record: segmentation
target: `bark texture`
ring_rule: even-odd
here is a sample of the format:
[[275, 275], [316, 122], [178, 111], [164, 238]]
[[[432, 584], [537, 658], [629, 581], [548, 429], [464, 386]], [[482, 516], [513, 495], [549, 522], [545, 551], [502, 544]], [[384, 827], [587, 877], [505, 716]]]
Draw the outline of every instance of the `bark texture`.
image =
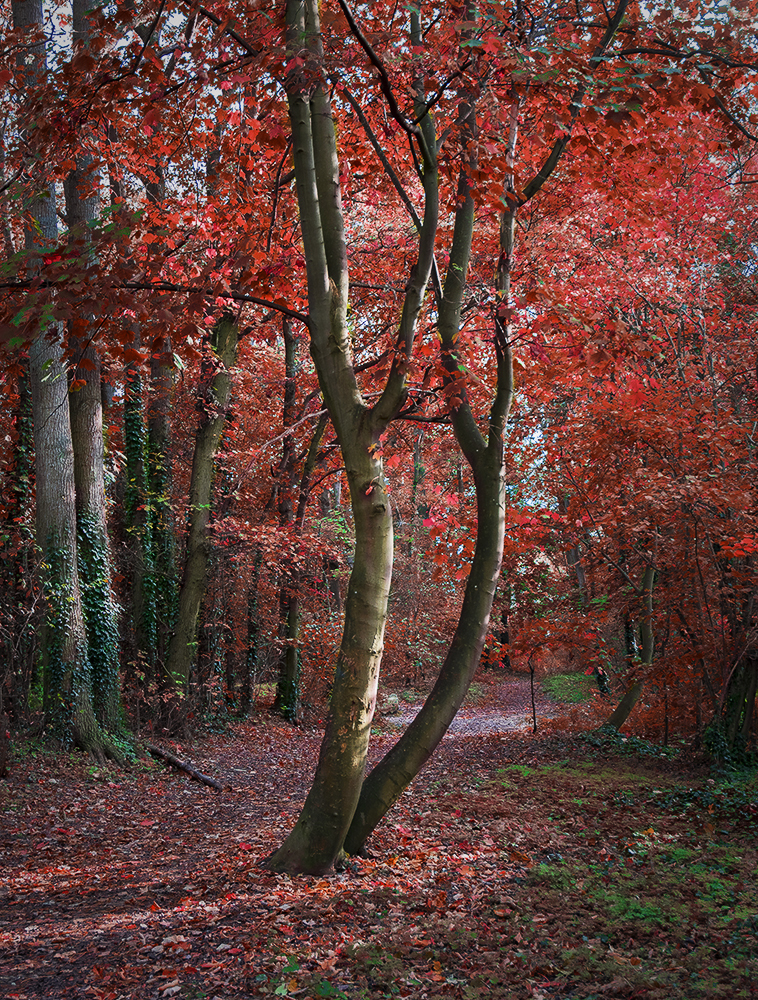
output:
[[[205, 589], [210, 553], [209, 529], [215, 461], [231, 399], [231, 370], [236, 362], [238, 339], [238, 327], [234, 316], [225, 313], [216, 324], [213, 339], [213, 365], [216, 372], [210, 372], [204, 396], [200, 401], [201, 417], [196, 436], [190, 484], [188, 533], [176, 624], [169, 643], [166, 671], [169, 687], [182, 699], [186, 696], [191, 667], [195, 657], [197, 641], [197, 621]], [[181, 705], [173, 704], [173, 711], [179, 714], [169, 722], [183, 724], [184, 711]]]
[[424, 151], [426, 211], [418, 259], [407, 289], [399, 324], [397, 356], [383, 393], [372, 409], [365, 403], [356, 381], [347, 319], [348, 273], [334, 126], [322, 72], [323, 60], [317, 2], [290, 0], [287, 6], [287, 38], [294, 60], [287, 84], [298, 199], [307, 270], [311, 350], [324, 398], [342, 450], [350, 493], [355, 531], [355, 559], [348, 586], [343, 634], [336, 665], [330, 709], [315, 778], [300, 817], [284, 844], [266, 862], [276, 871], [320, 873], [330, 870], [340, 857], [345, 836], [355, 810], [361, 788], [376, 697], [392, 569], [393, 547], [392, 515], [378, 446], [382, 431], [399, 410], [405, 395], [405, 377], [418, 315], [432, 268], [437, 212], [436, 148], [425, 141], [421, 132], [432, 127], [426, 111], [419, 135]]
[[[79, 577], [76, 535], [76, 495], [67, 374], [63, 354], [63, 330], [56, 324], [39, 333], [29, 349], [29, 360], [36, 467], [36, 537], [46, 568], [43, 584], [47, 613], [42, 638], [42, 656], [44, 675], [44, 708], [58, 736], [102, 759], [105, 742], [94, 715], [91, 697], [91, 680]], [[39, 195], [28, 200], [26, 208], [30, 223], [25, 230], [25, 247], [30, 251], [57, 244], [58, 233], [55, 189], [39, 176]], [[29, 45], [19, 68], [19, 92], [24, 95], [27, 83], [40, 81], [47, 71], [43, 36], [39, 33], [35, 42]], [[43, 28], [42, 0], [18, 0], [12, 4], [14, 27], [36, 34]]]
[[[91, 318], [84, 312], [70, 323], [69, 348], [73, 360], [69, 399], [75, 478], [78, 561], [88, 651], [91, 668], [93, 702], [97, 720], [106, 730], [116, 730], [119, 724], [120, 692], [118, 656], [118, 623], [111, 583], [111, 562], [107, 528], [104, 465], [103, 419], [100, 358], [92, 342]], [[89, 225], [97, 218], [99, 206], [97, 194], [98, 181], [92, 156], [85, 151], [76, 156], [76, 167], [68, 176], [64, 185], [69, 242], [82, 245], [82, 254], [91, 258]], [[90, 0], [74, 0], [72, 8], [74, 43], [87, 46], [92, 27], [87, 17]], [[86, 150], [87, 132], [81, 132], [79, 147]]]

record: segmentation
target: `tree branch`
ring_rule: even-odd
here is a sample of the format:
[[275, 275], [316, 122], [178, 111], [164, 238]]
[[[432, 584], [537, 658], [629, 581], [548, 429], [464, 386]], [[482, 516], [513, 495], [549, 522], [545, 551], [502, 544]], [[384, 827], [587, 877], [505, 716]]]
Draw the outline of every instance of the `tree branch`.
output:
[[[527, 185], [523, 188], [523, 194], [519, 199], [518, 204], [522, 205], [531, 200], [553, 173], [571, 137], [573, 125], [580, 111], [586, 91], [586, 87], [583, 83], [575, 91], [571, 101], [571, 121], [565, 134], [556, 140], [542, 167]], [[593, 69], [598, 65], [617, 32], [627, 11], [629, 0], [620, 0], [619, 4], [613, 17], [610, 21], [602, 39], [596, 48], [590, 60], [590, 65]]]
[[346, 0], [338, 0], [352, 33], [363, 49], [371, 63], [378, 72], [380, 80], [380, 87], [387, 100], [391, 115], [408, 135], [416, 139], [421, 149], [425, 160], [427, 159], [426, 144], [419, 125], [406, 119], [399, 107], [393, 93], [386, 68], [361, 30]]

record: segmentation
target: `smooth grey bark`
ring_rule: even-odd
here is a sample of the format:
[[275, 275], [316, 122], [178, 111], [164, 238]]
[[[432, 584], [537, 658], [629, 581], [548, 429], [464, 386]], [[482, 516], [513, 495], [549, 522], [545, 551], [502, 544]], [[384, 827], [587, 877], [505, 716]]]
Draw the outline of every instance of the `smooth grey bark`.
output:
[[[38, 332], [29, 349], [29, 358], [36, 468], [36, 538], [46, 566], [43, 588], [48, 610], [42, 637], [45, 713], [59, 736], [102, 760], [104, 752], [117, 756], [100, 731], [92, 707], [90, 663], [88, 659], [77, 554], [76, 491], [67, 374], [63, 351], [63, 331], [58, 323]], [[18, 87], [22, 95], [44, 80], [47, 69], [42, 29], [43, 13], [41, 0], [14, 0], [12, 7], [14, 27], [32, 35], [19, 62]], [[38, 193], [27, 200], [25, 207], [30, 223], [25, 226], [25, 247], [30, 251], [57, 245], [58, 234], [55, 189], [40, 177]]]
[[338, 858], [360, 794], [376, 697], [392, 568], [393, 544], [392, 514], [378, 445], [381, 433], [399, 409], [405, 396], [406, 373], [419, 313], [431, 271], [438, 210], [436, 148], [427, 141], [432, 120], [424, 113], [416, 136], [424, 161], [425, 214], [416, 265], [410, 277], [399, 323], [397, 356], [378, 402], [370, 408], [359, 389], [353, 364], [347, 316], [348, 273], [336, 144], [330, 103], [322, 75], [323, 58], [317, 2], [289, 0], [287, 7], [287, 39], [291, 54], [303, 57], [289, 72], [287, 87], [298, 200], [307, 271], [311, 349], [324, 399], [342, 450], [350, 493], [357, 547], [345, 605], [345, 618], [326, 730], [312, 787], [296, 824], [283, 845], [265, 862], [272, 870], [316, 873], [330, 870]]
[[[104, 448], [100, 357], [92, 342], [91, 317], [84, 313], [69, 324], [69, 351], [72, 356], [72, 374], [69, 396], [76, 498], [78, 561], [92, 682], [94, 708], [97, 719], [106, 729], [115, 730], [119, 725], [120, 691], [118, 659], [118, 621], [111, 583], [111, 561], [107, 525], [104, 468]], [[98, 188], [99, 178], [93, 171], [93, 157], [84, 151], [77, 156], [75, 169], [67, 176], [64, 187], [69, 240], [82, 243], [83, 256], [89, 256], [89, 227], [97, 217], [99, 206]], [[92, 28], [87, 15], [91, 0], [74, 0], [72, 10], [74, 44], [87, 46]], [[88, 137], [80, 133], [80, 149]]]

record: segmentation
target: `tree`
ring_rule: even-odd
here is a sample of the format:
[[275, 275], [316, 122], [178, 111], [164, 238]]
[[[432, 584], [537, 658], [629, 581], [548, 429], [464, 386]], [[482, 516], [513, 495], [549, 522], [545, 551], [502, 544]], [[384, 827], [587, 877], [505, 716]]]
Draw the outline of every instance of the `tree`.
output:
[[297, 188], [307, 273], [311, 350], [322, 391], [344, 457], [355, 529], [355, 559], [348, 586], [342, 642], [336, 668], [327, 727], [313, 784], [297, 823], [282, 847], [267, 862], [274, 870], [321, 871], [330, 869], [341, 849], [360, 792], [377, 689], [392, 565], [392, 517], [379, 450], [381, 435], [403, 404], [408, 363], [424, 293], [431, 273], [437, 217], [437, 163], [432, 121], [419, 96], [415, 110], [420, 123], [412, 128], [423, 163], [425, 209], [417, 255], [403, 303], [395, 357], [383, 391], [373, 407], [366, 404], [356, 379], [348, 321], [348, 281], [347, 256], [334, 125], [324, 72], [324, 55], [317, 5], [292, 1], [287, 5], [287, 89]]
[[[107, 730], [116, 731], [119, 727], [120, 690], [118, 655], [118, 624], [111, 582], [111, 561], [106, 515], [101, 370], [99, 353], [92, 343], [92, 316], [85, 313], [70, 321], [68, 347], [74, 361], [73, 376], [70, 383], [69, 400], [76, 498], [77, 552], [88, 653], [92, 672], [93, 707], [99, 723]], [[93, 156], [87, 153], [77, 156], [75, 169], [68, 174], [64, 184], [69, 248], [86, 256], [90, 254], [90, 228], [97, 216], [99, 176]], [[74, 0], [72, 11], [73, 45], [86, 51], [91, 28], [87, 15], [89, 5], [83, 0]], [[86, 148], [86, 133], [75, 137]]]
[[[37, 334], [29, 349], [36, 470], [36, 533], [45, 564], [44, 592], [47, 608], [42, 647], [46, 712], [58, 735], [101, 759], [104, 752], [119, 756], [100, 730], [93, 711], [92, 680], [82, 603], [77, 546], [77, 515], [74, 454], [69, 408], [69, 393], [63, 351], [63, 331], [60, 324], [54, 322]], [[14, 27], [20, 32], [23, 54], [18, 73], [20, 90], [28, 97], [27, 112], [29, 121], [34, 121], [36, 92], [34, 86], [46, 72], [45, 44], [41, 37], [42, 6], [34, 0], [13, 4]], [[34, 177], [36, 188], [26, 203], [25, 244], [32, 257], [56, 252], [58, 238], [55, 191], [43, 174]], [[101, 702], [104, 717], [110, 722], [110, 695]]]
[[200, 419], [196, 435], [190, 484], [189, 521], [183, 572], [179, 593], [177, 619], [171, 636], [165, 669], [170, 689], [178, 695], [181, 703], [169, 706], [169, 725], [184, 727], [186, 711], [184, 705], [191, 666], [196, 652], [198, 616], [208, 574], [210, 541], [209, 534], [214, 463], [231, 400], [231, 372], [236, 360], [239, 335], [236, 317], [227, 312], [216, 322], [211, 343], [212, 351], [205, 363], [206, 375], [198, 403]]

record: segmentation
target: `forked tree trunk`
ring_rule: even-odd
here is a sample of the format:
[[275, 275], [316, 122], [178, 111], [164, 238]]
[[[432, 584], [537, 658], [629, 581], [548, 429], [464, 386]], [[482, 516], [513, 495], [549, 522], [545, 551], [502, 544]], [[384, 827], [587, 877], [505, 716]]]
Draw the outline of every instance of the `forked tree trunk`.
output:
[[425, 109], [420, 115], [426, 204], [418, 261], [408, 284], [400, 323], [397, 357], [381, 397], [373, 408], [367, 407], [356, 382], [347, 317], [348, 275], [336, 142], [329, 98], [312, 67], [324, 63], [316, 0], [290, 0], [287, 6], [287, 38], [293, 56], [307, 49], [312, 66], [293, 58], [287, 84], [300, 217], [307, 268], [311, 349], [320, 384], [344, 457], [355, 528], [355, 559], [348, 586], [342, 642], [337, 660], [329, 714], [314, 781], [296, 825], [281, 848], [267, 859], [267, 866], [276, 871], [318, 873], [330, 870], [338, 858], [359, 797], [375, 706], [393, 558], [392, 516], [378, 447], [381, 433], [400, 408], [405, 394], [405, 375], [419, 311], [431, 270], [437, 218], [436, 144], [429, 141], [432, 123]]

